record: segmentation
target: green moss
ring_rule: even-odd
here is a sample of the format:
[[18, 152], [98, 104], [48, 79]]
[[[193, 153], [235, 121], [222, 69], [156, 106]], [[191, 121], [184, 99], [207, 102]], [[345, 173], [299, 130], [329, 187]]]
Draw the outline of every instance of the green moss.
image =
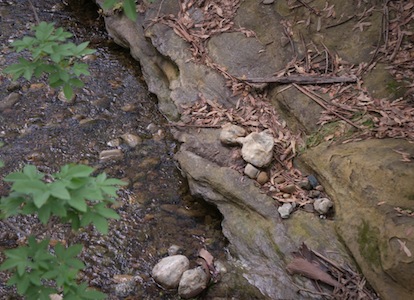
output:
[[380, 266], [380, 254], [378, 244], [377, 234], [373, 231], [374, 229], [370, 227], [368, 222], [364, 220], [362, 225], [360, 226], [358, 234], [358, 238], [359, 250], [362, 256], [369, 262], [378, 267]]

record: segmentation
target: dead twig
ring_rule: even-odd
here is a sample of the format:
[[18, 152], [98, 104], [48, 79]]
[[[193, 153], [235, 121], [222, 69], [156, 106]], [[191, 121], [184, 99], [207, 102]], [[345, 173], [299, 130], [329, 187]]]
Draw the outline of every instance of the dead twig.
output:
[[292, 75], [290, 76], [278, 77], [274, 76], [265, 78], [246, 78], [248, 79], [239, 78], [239, 80], [254, 83], [267, 83], [290, 84], [300, 84], [304, 85], [313, 84], [321, 84], [344, 83], [354, 83], [357, 81], [357, 77], [352, 76], [348, 77], [344, 76], [334, 77], [329, 77], [309, 75]]
[[359, 126], [348, 119], [339, 114], [333, 110], [331, 109], [321, 101], [315, 97], [304, 88], [300, 87], [295, 83], [293, 83], [293, 87], [294, 86], [300, 91], [307, 96], [313, 100], [322, 107], [329, 112], [333, 114], [346, 122], [354, 127], [358, 129], [361, 129], [360, 126]]

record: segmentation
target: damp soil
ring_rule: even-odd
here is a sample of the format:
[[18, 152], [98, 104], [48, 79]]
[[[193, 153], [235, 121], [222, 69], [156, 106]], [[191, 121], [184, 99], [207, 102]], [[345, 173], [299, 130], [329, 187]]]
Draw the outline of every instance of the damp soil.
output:
[[[40, 20], [55, 23], [73, 34], [73, 42], [80, 43], [89, 40], [96, 53], [87, 59], [91, 76], [83, 78], [85, 87], [76, 91], [76, 99], [71, 103], [59, 100], [59, 90], [50, 89], [43, 78], [29, 82], [22, 80], [13, 83], [8, 76], [0, 75], [0, 103], [12, 93], [18, 94], [16, 103], [0, 109], [0, 158], [6, 165], [0, 171], [0, 196], [6, 196], [10, 188], [2, 179], [9, 173], [20, 169], [26, 164], [33, 164], [44, 173], [54, 173], [65, 163], [82, 163], [94, 167], [98, 173], [105, 172], [112, 177], [127, 180], [130, 184], [119, 192], [117, 211], [122, 217], [119, 221], [111, 222], [109, 235], [104, 236], [99, 234], [91, 227], [69, 236], [66, 226], [55, 225], [45, 233], [35, 217], [12, 217], [7, 221], [27, 234], [46, 235], [69, 244], [81, 243], [85, 246], [81, 256], [87, 266], [81, 276], [91, 286], [108, 294], [110, 299], [123, 299], [115, 291], [118, 278], [122, 275], [138, 276], [137, 286], [128, 295], [128, 299], [177, 299], [175, 292], [162, 290], [151, 278], [150, 273], [155, 263], [165, 256], [170, 245], [178, 245], [182, 254], [187, 255], [193, 263], [200, 248], [205, 246], [217, 259], [224, 258], [226, 241], [221, 232], [221, 218], [216, 209], [190, 196], [185, 181], [181, 176], [173, 157], [177, 145], [170, 135], [168, 124], [157, 108], [157, 99], [149, 93], [142, 79], [138, 63], [132, 59], [128, 52], [114, 44], [105, 32], [103, 21], [92, 2], [75, 0], [68, 3], [61, 1], [33, 1]], [[18, 57], [8, 45], [12, 41], [30, 33], [30, 28], [36, 22], [28, 1], [14, 0], [6, 1], [0, 0], [1, 31], [0, 42], [0, 70], [16, 61]], [[0, 264], [4, 259], [3, 250], [15, 247], [20, 243], [24, 243], [24, 235], [0, 221]], [[14, 288], [6, 286], [8, 274], [3, 271], [0, 275], [0, 299], [19, 299]], [[120, 159], [103, 162], [98, 158], [101, 151], [120, 148], [123, 155]], [[135, 147], [128, 146], [122, 138], [123, 134], [132, 134], [142, 141]]]

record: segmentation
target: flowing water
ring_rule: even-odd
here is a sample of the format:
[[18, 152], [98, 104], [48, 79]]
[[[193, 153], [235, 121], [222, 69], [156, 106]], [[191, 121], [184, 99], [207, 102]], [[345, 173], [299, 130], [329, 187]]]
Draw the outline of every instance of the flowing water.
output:
[[[170, 135], [167, 120], [157, 111], [157, 99], [148, 92], [139, 69], [139, 64], [131, 58], [128, 52], [114, 44], [106, 34], [102, 18], [96, 13], [97, 7], [90, 1], [74, 1], [67, 3], [59, 1], [32, 1], [40, 20], [55, 23], [73, 34], [73, 40], [76, 44], [89, 40], [96, 53], [86, 59], [90, 67], [91, 76], [84, 78], [85, 87], [77, 91], [77, 96], [73, 104], [59, 100], [58, 91], [48, 87], [43, 77], [39, 80], [11, 82], [9, 77], [0, 74], [0, 105], [13, 92], [17, 100], [13, 105], [0, 106], [0, 158], [6, 165], [0, 172], [0, 197], [8, 194], [8, 187], [1, 179], [8, 173], [20, 169], [26, 164], [33, 164], [46, 173], [56, 172], [61, 165], [71, 162], [87, 164], [96, 168], [98, 172], [106, 172], [112, 177], [125, 179], [131, 184], [121, 191], [117, 210], [122, 220], [111, 222], [110, 233], [106, 236], [100, 235], [90, 227], [73, 236], [68, 236], [64, 226], [57, 226], [46, 232], [54, 238], [84, 245], [82, 257], [87, 266], [81, 277], [91, 286], [108, 293], [110, 299], [118, 299], [115, 289], [119, 277], [131, 275], [139, 278], [138, 283], [129, 295], [129, 299], [176, 299], [174, 291], [164, 291], [154, 283], [150, 276], [151, 269], [158, 260], [166, 255], [170, 245], [178, 245], [183, 253], [194, 262], [199, 248], [205, 247], [217, 258], [223, 257], [226, 242], [221, 232], [219, 213], [212, 207], [191, 197], [173, 158], [177, 145]], [[17, 0], [4, 1], [0, 0], [1, 31], [0, 42], [0, 69], [16, 61], [17, 55], [7, 44], [30, 33], [30, 27], [36, 23], [29, 1]], [[25, 236], [0, 221], [0, 250], [15, 247]], [[13, 217], [8, 221], [25, 233], [43, 234], [41, 227], [35, 218], [23, 218]], [[8, 274], [0, 273], [0, 299], [16, 299], [15, 289], [5, 286]], [[103, 162], [98, 158], [101, 151], [119, 148], [123, 152], [120, 158]], [[121, 138], [125, 133], [140, 141], [137, 146], [131, 146]], [[5, 257], [0, 253], [0, 263]]]

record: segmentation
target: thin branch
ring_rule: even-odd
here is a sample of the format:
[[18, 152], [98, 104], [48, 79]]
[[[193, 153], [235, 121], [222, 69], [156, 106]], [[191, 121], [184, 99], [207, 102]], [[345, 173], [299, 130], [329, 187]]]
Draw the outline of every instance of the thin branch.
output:
[[40, 20], [36, 11], [36, 9], [33, 4], [31, 0], [28, 0], [32, 10], [33, 11], [36, 22], [38, 25], [40, 22]]
[[358, 129], [362, 129], [359, 126], [348, 119], [339, 114], [333, 110], [331, 109], [321, 101], [308, 92], [305, 88], [299, 87], [297, 84], [293, 83], [293, 87], [294, 85], [297, 89], [310, 98], [326, 110], [333, 114], [339, 118], [343, 120], [354, 127]]
[[248, 78], [246, 79], [240, 78], [240, 80], [255, 83], [268, 83], [289, 84], [291, 83], [296, 84], [300, 84], [304, 85], [309, 84], [321, 84], [344, 83], [353, 83], [357, 81], [357, 77], [352, 76], [348, 77], [343, 76], [335, 77], [330, 77], [307, 75], [290, 75], [292, 76], [277, 77], [275, 76], [263, 78]]

